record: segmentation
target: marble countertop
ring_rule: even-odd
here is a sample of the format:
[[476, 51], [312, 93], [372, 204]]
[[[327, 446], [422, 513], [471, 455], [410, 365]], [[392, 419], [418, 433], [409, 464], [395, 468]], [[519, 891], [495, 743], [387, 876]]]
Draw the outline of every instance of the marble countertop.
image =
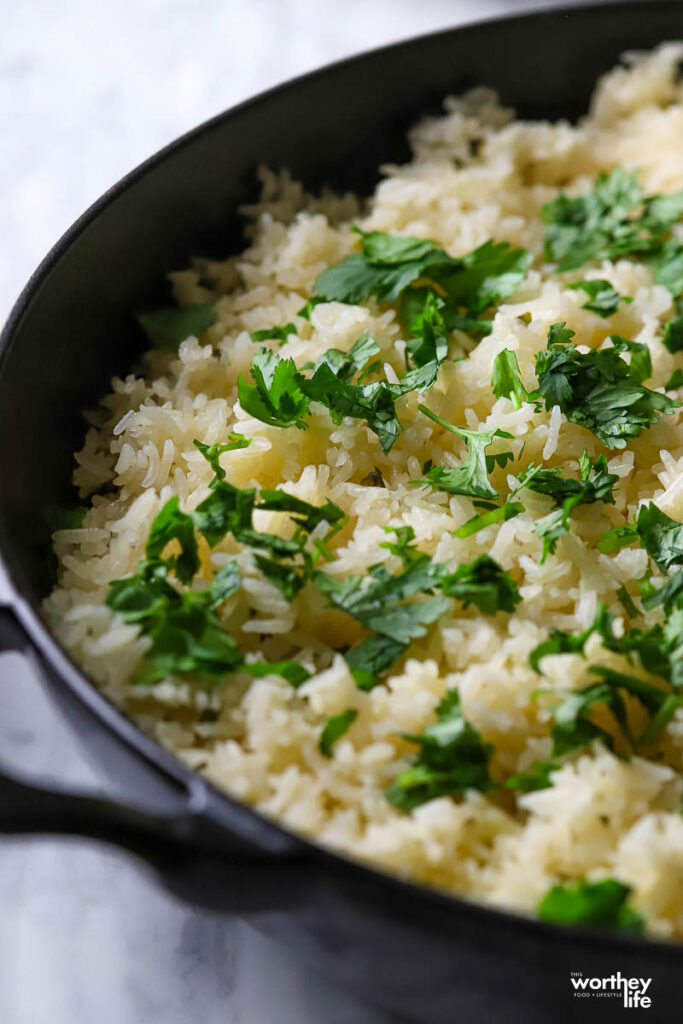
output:
[[[386, 42], [509, 9], [551, 5], [500, 0], [345, 0], [342, 5], [313, 0], [73, 0], [25, 0], [6, 9], [0, 41], [0, 314], [5, 315], [28, 275], [61, 232], [116, 179], [172, 138], [239, 100], [278, 81], [350, 53]], [[0, 1020], [5, 1024], [291, 1024], [390, 1024], [386, 1016], [363, 1007], [287, 957], [284, 950], [256, 934], [242, 922], [182, 906], [163, 893], [137, 862], [103, 846], [72, 840], [11, 839], [0, 844]], [[104, 784], [81, 755], [77, 742], [51, 707], [23, 661], [14, 654], [0, 656], [0, 758], [18, 768], [87, 788]]]

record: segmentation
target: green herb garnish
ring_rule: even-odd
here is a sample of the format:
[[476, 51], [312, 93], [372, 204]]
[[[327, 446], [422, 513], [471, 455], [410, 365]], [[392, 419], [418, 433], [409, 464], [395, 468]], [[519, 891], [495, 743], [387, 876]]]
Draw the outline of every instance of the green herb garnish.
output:
[[608, 281], [603, 279], [591, 279], [567, 285], [570, 289], [584, 291], [589, 297], [588, 301], [582, 305], [582, 308], [595, 313], [603, 317], [607, 317], [615, 313], [621, 303], [632, 303], [632, 298], [620, 295]]
[[623, 359], [618, 347], [580, 352], [571, 342], [574, 332], [565, 328], [565, 323], [556, 323], [549, 329], [547, 349], [536, 354], [536, 369], [539, 382], [538, 391], [549, 409], [557, 405], [569, 420], [592, 431], [607, 448], [624, 448], [628, 441], [638, 436], [662, 414], [672, 414], [680, 404], [657, 392], [647, 389], [638, 381], [638, 372]]
[[467, 448], [467, 458], [461, 466], [448, 468], [441, 466], [432, 466], [422, 480], [413, 482], [427, 484], [435, 489], [453, 493], [487, 499], [497, 499], [499, 495], [489, 482], [488, 475], [495, 466], [504, 466], [514, 455], [508, 451], [486, 456], [486, 451], [497, 437], [509, 439], [514, 435], [499, 429], [488, 431], [471, 431], [452, 425], [421, 404], [419, 410], [434, 421], [457, 435], [464, 440]]
[[484, 792], [495, 787], [489, 776], [489, 761], [494, 747], [483, 742], [480, 735], [462, 714], [458, 690], [449, 690], [436, 709], [436, 722], [426, 727], [424, 733], [419, 735], [403, 734], [403, 738], [421, 746], [410, 768], [400, 773], [386, 792], [388, 801], [401, 810], [408, 812], [420, 805], [438, 797], [463, 793], [467, 789], [477, 789]]
[[357, 717], [358, 713], [357, 709], [348, 709], [338, 714], [331, 716], [325, 724], [321, 733], [318, 746], [321, 753], [326, 757], [331, 758], [333, 755], [333, 744], [346, 733]]
[[612, 878], [594, 882], [580, 880], [564, 884], [556, 884], [547, 892], [538, 905], [537, 912], [541, 920], [567, 925], [584, 925], [613, 928], [635, 935], [643, 934], [645, 922], [643, 916], [627, 905], [631, 891], [629, 887]]
[[201, 335], [213, 325], [216, 319], [216, 311], [214, 303], [192, 303], [179, 306], [160, 309], [150, 313], [138, 314], [137, 319], [154, 346], [162, 348], [176, 347], [188, 337]]

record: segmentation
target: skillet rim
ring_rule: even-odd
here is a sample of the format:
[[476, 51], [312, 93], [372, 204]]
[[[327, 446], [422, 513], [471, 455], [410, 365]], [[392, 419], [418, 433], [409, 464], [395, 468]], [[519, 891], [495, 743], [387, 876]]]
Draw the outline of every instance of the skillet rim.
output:
[[[0, 522], [0, 581], [7, 595], [0, 592], [0, 609], [13, 613], [28, 642], [56, 677], [87, 710], [133, 754], [183, 788], [188, 798], [187, 808], [200, 816], [211, 804], [229, 811], [236, 820], [235, 827], [220, 816], [215, 820], [228, 837], [231, 831], [248, 842], [252, 842], [286, 872], [288, 854], [322, 867], [324, 876], [313, 884], [328, 884], [330, 868], [390, 896], [402, 896], [442, 911], [440, 919], [432, 922], [443, 934], [450, 923], [443, 916], [457, 914], [497, 929], [522, 930], [533, 939], [580, 946], [587, 952], [596, 946], [604, 953], [626, 951], [682, 961], [683, 944], [651, 935], [632, 936], [613, 931], [550, 923], [524, 912], [483, 903], [463, 895], [405, 879], [326, 846], [283, 825], [220, 788], [182, 763], [179, 757], [147, 735], [95, 685], [58, 642], [35, 605], [22, 591], [5, 552], [7, 538]], [[16, 328], [55, 266], [80, 235], [114, 201], [147, 174], [216, 127], [276, 96], [358, 63], [369, 61], [386, 53], [412, 50], [437, 37], [466, 35], [468, 30], [517, 22], [548, 20], [548, 32], [556, 31], [562, 19], [576, 14], [587, 18], [610, 9], [624, 13], [630, 8], [683, 12], [678, 0], [603, 0], [597, 3], [570, 3], [495, 14], [373, 47], [318, 67], [274, 85], [209, 118], [160, 148], [112, 185], [80, 215], [47, 252], [19, 294], [0, 333], [0, 375], [13, 342]], [[197, 848], [195, 856], [205, 855]]]

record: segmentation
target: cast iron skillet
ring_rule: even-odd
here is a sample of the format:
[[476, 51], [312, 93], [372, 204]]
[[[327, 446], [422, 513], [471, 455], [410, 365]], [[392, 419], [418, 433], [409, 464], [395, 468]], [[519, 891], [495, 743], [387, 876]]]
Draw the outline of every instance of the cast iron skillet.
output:
[[84, 434], [81, 410], [95, 405], [113, 375], [131, 367], [143, 346], [130, 312], [164, 300], [163, 275], [197, 253], [220, 256], [241, 247], [237, 205], [254, 197], [254, 170], [259, 163], [288, 168], [308, 185], [371, 191], [380, 162], [406, 158], [404, 131], [423, 113], [437, 110], [442, 97], [481, 83], [492, 86], [525, 117], [575, 117], [584, 112], [596, 78], [625, 52], [683, 36], [683, 8], [676, 2], [639, 2], [536, 13], [458, 28], [368, 53], [291, 82], [215, 118], [150, 159], [99, 200], [58, 242], [25, 288], [0, 339], [0, 648], [25, 651], [97, 760], [130, 798], [123, 803], [34, 786], [8, 774], [0, 775], [0, 832], [76, 834], [109, 841], [143, 856], [171, 891], [204, 907], [240, 912], [355, 992], [407, 1017], [437, 1024], [458, 1019], [539, 1022], [597, 1011], [602, 1022], [617, 1001], [572, 998], [569, 973], [652, 977], [653, 1019], [675, 1005], [676, 979], [683, 966], [680, 947], [556, 927], [479, 906], [391, 878], [315, 847], [212, 787], [143, 735], [103, 697], [61, 650], [42, 622], [39, 604], [53, 583], [45, 507], [69, 501], [72, 454]]

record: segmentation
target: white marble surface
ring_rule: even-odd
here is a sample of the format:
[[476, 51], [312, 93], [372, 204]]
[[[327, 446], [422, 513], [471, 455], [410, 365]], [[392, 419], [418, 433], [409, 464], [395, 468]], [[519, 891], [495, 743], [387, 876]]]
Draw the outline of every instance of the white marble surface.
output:
[[[130, 168], [178, 134], [250, 94], [287, 77], [358, 50], [505, 9], [544, 5], [500, 0], [344, 0], [343, 4], [298, 0], [27, 0], [4, 6], [0, 50], [0, 314], [4, 315], [30, 272], [55, 239], [89, 203]], [[19, 839], [0, 843], [0, 1023], [5, 1024], [188, 1024], [388, 1024], [387, 1018], [338, 993], [242, 923], [180, 906], [158, 889], [137, 864], [113, 851], [81, 842]], [[82, 785], [96, 785], [98, 780], [18, 656], [0, 655], [0, 758], [18, 767]]]

